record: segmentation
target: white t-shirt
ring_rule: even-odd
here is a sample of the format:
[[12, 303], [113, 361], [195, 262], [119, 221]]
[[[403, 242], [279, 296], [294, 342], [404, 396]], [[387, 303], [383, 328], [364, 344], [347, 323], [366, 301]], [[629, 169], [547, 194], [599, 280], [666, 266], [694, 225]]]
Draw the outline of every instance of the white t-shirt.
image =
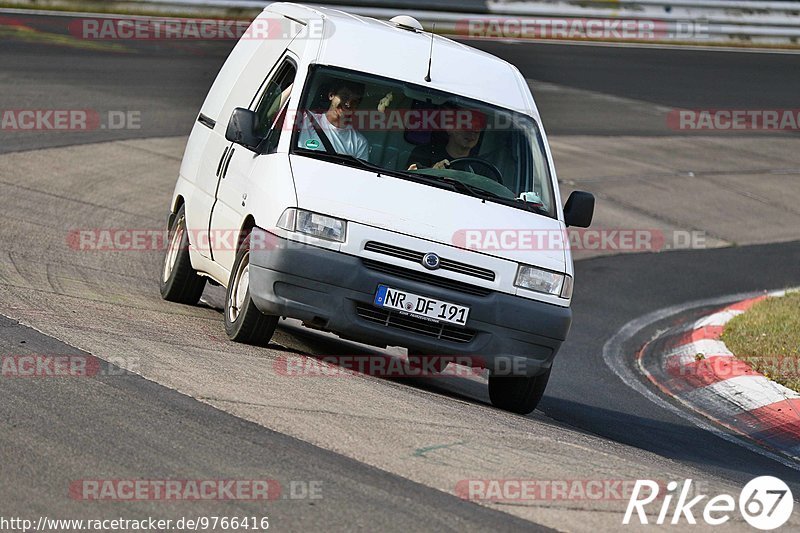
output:
[[[364, 160], [368, 160], [369, 150], [369, 143], [363, 135], [349, 125], [340, 128], [333, 125], [324, 114], [312, 114], [330, 141], [336, 152], [342, 154], [348, 154]], [[316, 150], [326, 150], [309, 119], [305, 116], [298, 139], [298, 147]]]

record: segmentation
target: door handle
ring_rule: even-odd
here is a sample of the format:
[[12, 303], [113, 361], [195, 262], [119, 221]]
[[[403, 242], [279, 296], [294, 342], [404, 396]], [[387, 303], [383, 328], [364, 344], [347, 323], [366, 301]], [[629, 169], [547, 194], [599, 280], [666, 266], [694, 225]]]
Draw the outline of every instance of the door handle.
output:
[[231, 147], [227, 146], [223, 152], [223, 153], [219, 161], [218, 166], [216, 172], [216, 176], [219, 177], [221, 169]]
[[226, 176], [230, 162], [234, 153], [234, 149], [232, 146], [228, 152], [227, 158], [222, 168], [221, 177], [223, 180]]

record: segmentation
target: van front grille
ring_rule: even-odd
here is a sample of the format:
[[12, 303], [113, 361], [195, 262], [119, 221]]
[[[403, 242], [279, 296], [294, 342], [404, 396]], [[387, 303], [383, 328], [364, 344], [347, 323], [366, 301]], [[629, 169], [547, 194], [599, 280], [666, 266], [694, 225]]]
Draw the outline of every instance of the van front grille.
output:
[[376, 307], [368, 304], [356, 303], [355, 305], [358, 316], [366, 320], [392, 328], [400, 329], [435, 338], [458, 343], [470, 343], [476, 335], [475, 331], [443, 323], [438, 323], [388, 310]]
[[[364, 250], [374, 252], [421, 264], [425, 253], [374, 241], [368, 241], [365, 246]], [[495, 273], [491, 270], [444, 258], [441, 257], [439, 267], [440, 269], [454, 272], [490, 281], [495, 281]]]
[[384, 273], [427, 284], [478, 296], [485, 296], [492, 293], [492, 289], [477, 286], [466, 283], [437, 276], [404, 268], [398, 266], [362, 258], [362, 262], [366, 268]]

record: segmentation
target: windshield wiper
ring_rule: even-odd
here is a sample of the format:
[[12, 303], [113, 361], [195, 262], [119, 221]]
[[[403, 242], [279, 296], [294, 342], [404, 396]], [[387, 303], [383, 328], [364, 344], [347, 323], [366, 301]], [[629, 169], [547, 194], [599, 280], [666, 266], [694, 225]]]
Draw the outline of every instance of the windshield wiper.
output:
[[453, 178], [425, 175], [425, 177], [434, 179], [434, 180], [449, 184], [455, 189], [461, 192], [466, 193], [484, 200], [490, 200], [507, 205], [517, 207], [522, 206], [539, 214], [551, 216], [546, 210], [530, 202], [527, 202], [519, 198], [509, 198], [501, 196], [491, 191], [462, 182]]
[[461, 191], [466, 191], [477, 197], [506, 200], [507, 199], [497, 194], [482, 188], [467, 184], [463, 182], [450, 178], [445, 178], [446, 182], [451, 182]]
[[413, 172], [389, 169], [382, 167], [348, 154], [333, 153], [307, 149], [303, 148], [296, 148], [293, 153], [333, 162], [374, 172], [380, 175], [385, 175], [399, 177], [413, 181], [430, 184], [439, 187], [442, 185], [449, 186], [450, 189], [458, 189], [449, 179], [445, 180]]
[[385, 173], [390, 172], [382, 167], [348, 154], [333, 153], [302, 148], [295, 148], [294, 153], [331, 161], [336, 162], [350, 166], [354, 166], [379, 173]]
[[482, 199], [494, 199], [507, 200], [507, 199], [490, 191], [464, 183], [464, 182], [445, 176], [438, 176], [427, 174], [414, 174], [415, 177], [421, 177], [427, 180], [447, 184], [459, 192], [465, 193]]
[[355, 167], [374, 172], [380, 175], [385, 175], [399, 177], [422, 183], [430, 183], [440, 187], [440, 184], [449, 185], [451, 190], [455, 188], [449, 179], [446, 181], [413, 172], [400, 170], [388, 169], [358, 158], [349, 154], [334, 153], [302, 148], [295, 148], [293, 153], [307, 156], [342, 164], [348, 166]]

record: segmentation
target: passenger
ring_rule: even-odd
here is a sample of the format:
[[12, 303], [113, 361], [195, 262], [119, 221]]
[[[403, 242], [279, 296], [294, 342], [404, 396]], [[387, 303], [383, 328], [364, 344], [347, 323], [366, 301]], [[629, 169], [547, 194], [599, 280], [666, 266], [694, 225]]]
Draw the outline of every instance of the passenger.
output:
[[[367, 160], [369, 153], [369, 144], [366, 138], [352, 126], [352, 117], [359, 105], [364, 93], [364, 85], [346, 80], [337, 80], [327, 96], [330, 103], [327, 112], [319, 114], [311, 113], [337, 153], [351, 155], [360, 159]], [[299, 148], [324, 149], [324, 145], [308, 117], [304, 117], [299, 138]]]
[[[434, 134], [430, 143], [417, 146], [411, 153], [407, 161], [408, 170], [416, 170], [423, 168], [443, 169], [448, 168], [452, 160], [468, 157], [476, 157], [474, 150], [478, 143], [482, 131], [486, 125], [486, 119], [484, 114], [478, 111], [473, 111], [469, 117], [471, 119], [466, 127], [459, 128], [455, 127], [461, 125], [458, 120], [446, 121], [450, 127], [443, 128], [446, 133], [446, 141], [441, 137], [435, 143], [436, 135]], [[460, 119], [462, 115], [457, 115], [455, 119]]]

